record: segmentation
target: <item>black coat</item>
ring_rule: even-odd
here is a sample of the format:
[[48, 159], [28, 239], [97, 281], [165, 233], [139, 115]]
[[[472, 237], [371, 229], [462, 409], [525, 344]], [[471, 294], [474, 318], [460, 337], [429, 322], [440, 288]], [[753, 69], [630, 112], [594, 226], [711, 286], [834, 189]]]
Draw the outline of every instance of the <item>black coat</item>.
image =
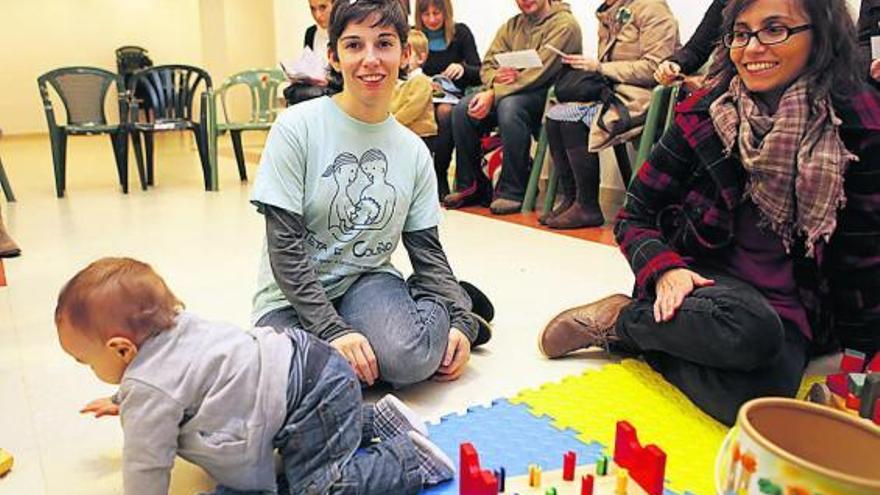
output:
[[680, 66], [683, 74], [689, 75], [699, 70], [707, 61], [719, 42], [722, 35], [720, 31], [723, 17], [722, 12], [728, 0], [713, 0], [700, 24], [688, 42], [668, 60], [674, 62]]

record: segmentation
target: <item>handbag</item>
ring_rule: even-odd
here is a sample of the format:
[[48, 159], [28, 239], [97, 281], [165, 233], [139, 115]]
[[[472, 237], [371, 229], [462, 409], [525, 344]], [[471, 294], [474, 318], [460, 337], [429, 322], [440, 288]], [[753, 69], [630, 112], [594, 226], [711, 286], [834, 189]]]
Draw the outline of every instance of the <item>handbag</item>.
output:
[[[633, 127], [633, 122], [627, 107], [614, 92], [614, 82], [599, 72], [587, 71], [566, 67], [562, 71], [555, 84], [556, 99], [561, 103], [572, 102], [594, 102], [601, 103], [602, 107], [596, 118], [596, 124], [604, 131], [612, 136], [625, 131]], [[618, 121], [613, 123], [610, 130], [605, 122], [605, 116], [611, 109], [615, 109], [620, 117]]]

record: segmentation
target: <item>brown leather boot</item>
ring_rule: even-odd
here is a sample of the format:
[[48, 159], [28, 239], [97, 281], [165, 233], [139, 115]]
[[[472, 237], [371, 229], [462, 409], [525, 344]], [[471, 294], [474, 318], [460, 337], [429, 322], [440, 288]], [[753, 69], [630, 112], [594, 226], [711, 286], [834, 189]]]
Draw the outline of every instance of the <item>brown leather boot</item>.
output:
[[2, 219], [2, 215], [0, 215], [0, 258], [10, 258], [18, 256], [21, 254], [21, 250], [8, 234]]
[[576, 350], [596, 346], [608, 349], [608, 345], [619, 340], [613, 329], [621, 311], [633, 301], [630, 297], [620, 294], [615, 294], [589, 304], [569, 309], [561, 313], [552, 319], [539, 335], [538, 345], [542, 354], [549, 358], [557, 358]]

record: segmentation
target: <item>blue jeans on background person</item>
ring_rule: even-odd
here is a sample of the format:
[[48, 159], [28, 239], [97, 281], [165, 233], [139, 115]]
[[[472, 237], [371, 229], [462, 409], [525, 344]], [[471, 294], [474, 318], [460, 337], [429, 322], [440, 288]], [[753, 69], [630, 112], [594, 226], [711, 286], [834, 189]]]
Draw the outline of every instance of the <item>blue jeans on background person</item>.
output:
[[469, 105], [476, 93], [467, 96], [454, 107], [452, 118], [453, 134], [456, 151], [456, 190], [461, 191], [476, 183], [483, 181], [481, 167], [482, 152], [480, 142], [482, 131], [489, 129], [497, 124], [503, 145], [502, 169], [497, 192], [498, 197], [516, 201], [523, 201], [529, 176], [531, 161], [531, 137], [540, 127], [548, 90], [544, 88], [508, 95], [496, 101], [494, 107], [484, 120], [476, 120], [468, 115]]
[[[333, 349], [326, 364], [311, 389], [306, 390], [299, 404], [291, 405], [285, 424], [275, 437], [274, 444], [281, 455], [284, 479], [279, 485], [281, 495], [406, 494], [416, 494], [422, 490], [422, 478], [419, 472], [417, 451], [406, 434], [373, 444], [373, 404], [364, 404], [358, 379], [347, 361]], [[265, 492], [239, 491], [219, 485], [213, 495], [271, 495]], [[327, 345], [319, 342], [312, 345]]]
[[[397, 387], [421, 382], [431, 377], [438, 370], [446, 350], [451, 322], [446, 307], [438, 301], [427, 296], [414, 300], [405, 281], [399, 277], [388, 273], [364, 273], [344, 294], [333, 302], [342, 319], [367, 338], [377, 358], [380, 380]], [[300, 328], [299, 320], [291, 306], [272, 311], [259, 319], [257, 326]]]

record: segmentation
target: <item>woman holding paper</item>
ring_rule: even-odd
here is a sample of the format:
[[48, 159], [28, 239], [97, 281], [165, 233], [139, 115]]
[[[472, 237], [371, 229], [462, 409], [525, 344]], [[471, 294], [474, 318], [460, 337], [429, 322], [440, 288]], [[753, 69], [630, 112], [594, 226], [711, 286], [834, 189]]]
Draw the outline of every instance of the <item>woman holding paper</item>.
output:
[[[304, 38], [303, 47], [311, 50], [323, 62], [325, 67], [329, 66], [327, 55], [329, 37], [327, 29], [329, 24], [332, 5], [332, 0], [308, 0], [310, 11], [315, 23], [306, 30]], [[326, 76], [318, 78], [312, 77], [305, 79], [291, 80], [291, 85], [284, 90], [284, 95], [289, 105], [324, 95], [331, 95], [341, 91], [341, 83]]]
[[[598, 59], [575, 54], [563, 56], [563, 62], [574, 69], [603, 75], [613, 87], [614, 95], [628, 111], [630, 122], [641, 122], [650, 102], [652, 87], [656, 84], [653, 74], [659, 62], [669, 57], [678, 46], [678, 23], [664, 0], [605, 0], [596, 12], [599, 23]], [[598, 202], [600, 175], [598, 151], [633, 138], [641, 132], [641, 125], [626, 125], [624, 116], [618, 108], [611, 108], [601, 119], [595, 117], [602, 113], [602, 102], [561, 102], [547, 111], [546, 126], [551, 154], [556, 168], [563, 197], [556, 208], [542, 216], [539, 220], [550, 228], [565, 229], [601, 226], [605, 221]]]
[[[481, 63], [477, 50], [474, 38], [470, 30], [465, 24], [454, 22], [451, 0], [416, 0], [415, 28], [425, 33], [429, 40], [429, 52], [428, 57], [422, 68], [424, 73], [431, 77], [440, 75], [450, 80], [463, 93], [466, 88], [481, 85], [480, 74]], [[453, 104], [447, 103], [437, 103], [435, 107], [435, 115], [438, 127], [438, 133], [434, 149], [434, 165], [438, 183], [438, 192], [441, 199], [449, 193], [448, 172], [454, 146], [451, 120]]]

